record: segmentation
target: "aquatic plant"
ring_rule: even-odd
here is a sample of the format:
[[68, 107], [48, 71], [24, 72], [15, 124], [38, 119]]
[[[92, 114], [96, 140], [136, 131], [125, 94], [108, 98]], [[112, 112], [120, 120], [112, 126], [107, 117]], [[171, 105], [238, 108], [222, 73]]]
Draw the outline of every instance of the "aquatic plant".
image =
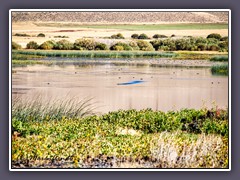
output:
[[220, 56], [214, 56], [209, 60], [212, 61], [228, 61], [228, 56], [224, 55]]
[[211, 67], [211, 71], [213, 75], [228, 75], [228, 65], [226, 64], [222, 65], [215, 65]]

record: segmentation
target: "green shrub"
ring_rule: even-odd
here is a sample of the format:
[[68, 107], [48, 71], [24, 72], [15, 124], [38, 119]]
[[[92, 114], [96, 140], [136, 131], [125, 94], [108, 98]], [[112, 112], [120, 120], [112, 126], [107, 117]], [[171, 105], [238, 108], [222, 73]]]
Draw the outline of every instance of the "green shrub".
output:
[[22, 49], [21, 45], [17, 44], [19, 43], [13, 42], [12, 43], [12, 49], [19, 50], [17, 49]]
[[228, 61], [228, 56], [224, 55], [222, 56], [215, 56], [210, 59], [210, 61]]
[[69, 36], [62, 36], [58, 35], [60, 36], [54, 36], [54, 38], [69, 38]]
[[38, 49], [39, 45], [38, 46], [37, 42], [33, 41], [30, 41], [26, 46], [27, 49]]
[[131, 38], [136, 39], [138, 39], [139, 35], [137, 34], [133, 34], [132, 33]]
[[224, 41], [223, 42], [219, 42], [218, 46], [223, 49], [228, 49], [228, 42]]
[[54, 41], [50, 40], [48, 41], [47, 41], [43, 43], [39, 46], [39, 49], [48, 50], [49, 50], [53, 49], [56, 43]]
[[45, 37], [45, 34], [41, 33], [36, 36], [38, 37]]
[[121, 51], [125, 50], [124, 49], [124, 47], [119, 45], [115, 45], [117, 46], [113, 46], [112, 50]]
[[209, 44], [208, 46], [208, 50], [213, 51], [219, 51], [220, 49], [218, 45], [214, 44]]
[[137, 44], [140, 49], [140, 50], [145, 51], [154, 51], [154, 49], [151, 43], [148, 42], [143, 40], [139, 40], [138, 42], [137, 40]]
[[228, 75], [228, 65], [215, 65], [211, 67], [211, 71], [213, 75]]
[[54, 49], [63, 50], [72, 50], [73, 48], [73, 43], [70, 42], [70, 41], [63, 39], [65, 40], [61, 40], [57, 42], [54, 46]]
[[129, 44], [129, 46], [131, 46], [133, 50], [139, 50], [140, 49], [138, 45], [135, 41], [131, 41]]
[[[153, 46], [155, 50], [160, 50], [167, 49], [171, 51], [177, 50], [176, 49], [176, 44], [174, 40], [170, 39], [166, 39], [162, 40], [157, 40], [149, 42], [153, 45]], [[160, 48], [163, 46], [164, 46], [164, 48]], [[167, 47], [169, 48], [166, 48]]]
[[228, 41], [228, 36], [225, 36], [221, 38], [220, 41]]
[[198, 50], [203, 51], [207, 49], [207, 48], [206, 44], [202, 43], [200, 44], [198, 44], [197, 48], [198, 46]]
[[143, 33], [139, 35], [138, 39], [151, 39], [145, 34]]
[[201, 37], [196, 37], [198, 38], [191, 38], [192, 43], [201, 44], [205, 44], [209, 41], [205, 38]]
[[74, 44], [74, 49], [79, 50], [94, 50], [96, 46], [96, 42], [92, 39], [77, 39]]
[[98, 43], [97, 41], [95, 48], [95, 50], [108, 50], [108, 49], [107, 45], [103, 43]]
[[190, 44], [190, 40], [188, 39], [182, 38], [184, 39], [180, 39], [174, 40], [174, 41], [176, 48], [176, 50], [187, 50], [187, 46]]
[[221, 39], [221, 35], [217, 33], [213, 33], [211, 34], [210, 34], [206, 37], [208, 38], [212, 38], [220, 40]]
[[207, 41], [208, 44], [213, 44], [217, 45], [219, 41], [218, 39], [212, 38], [208, 38]]
[[177, 35], [173, 34], [172, 33], [171, 37], [175, 37]]
[[23, 33], [16, 33], [15, 36], [28, 37], [30, 37], [30, 35]]
[[127, 44], [122, 42], [119, 42], [110, 47], [110, 50], [119, 50], [117, 51], [124, 50], [129, 51], [133, 50], [133, 48]]
[[110, 37], [113, 39], [125, 39], [123, 35], [121, 33], [117, 33], [119, 34], [113, 35]]
[[154, 37], [152, 38], [157, 38], [155, 39], [162, 38], [167, 38], [167, 36], [166, 35], [156, 34], [152, 36]]

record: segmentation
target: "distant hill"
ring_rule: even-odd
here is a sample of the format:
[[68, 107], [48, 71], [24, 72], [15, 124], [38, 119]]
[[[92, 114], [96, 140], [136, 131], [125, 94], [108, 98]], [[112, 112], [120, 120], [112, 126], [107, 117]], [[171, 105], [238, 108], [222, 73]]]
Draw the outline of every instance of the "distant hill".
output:
[[75, 22], [92, 24], [105, 23], [112, 23], [110, 24], [119, 23], [166, 23], [170, 22], [183, 23], [228, 23], [228, 12], [12, 12], [12, 21], [15, 22], [37, 21], [40, 22]]

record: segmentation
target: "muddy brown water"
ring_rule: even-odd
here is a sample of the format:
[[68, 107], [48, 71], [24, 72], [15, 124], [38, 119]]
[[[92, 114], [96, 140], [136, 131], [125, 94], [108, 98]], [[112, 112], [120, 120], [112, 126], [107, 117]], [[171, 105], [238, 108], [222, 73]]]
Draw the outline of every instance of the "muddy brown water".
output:
[[[33, 99], [40, 96], [47, 101], [54, 98], [66, 100], [66, 98], [77, 98], [81, 99], [92, 98], [92, 102], [96, 108], [95, 111], [101, 113], [106, 113], [110, 111], [115, 111], [121, 109], [142, 109], [151, 108], [154, 110], [160, 110], [164, 111], [173, 110], [178, 110], [184, 108], [198, 108], [206, 107], [210, 108], [216, 105], [221, 108], [228, 107], [228, 76], [215, 76], [211, 74], [210, 67], [201, 67], [201, 68], [182, 66], [178, 67], [172, 66], [152, 67], [147, 64], [139, 66], [129, 65], [115, 65], [110, 62], [102, 64], [86, 63], [83, 65], [78, 65], [69, 63], [65, 64], [48, 66], [44, 65], [29, 65], [25, 67], [14, 67], [17, 73], [12, 74], [12, 96], [18, 96], [23, 99]], [[136, 80], [145, 81], [141, 83], [129, 85], [119, 85], [117, 84]]]

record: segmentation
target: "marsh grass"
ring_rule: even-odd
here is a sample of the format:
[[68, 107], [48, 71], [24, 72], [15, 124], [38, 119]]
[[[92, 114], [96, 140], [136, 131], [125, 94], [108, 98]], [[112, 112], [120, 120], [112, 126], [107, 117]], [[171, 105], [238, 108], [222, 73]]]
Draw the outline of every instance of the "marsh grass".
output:
[[222, 65], [215, 65], [211, 67], [211, 71], [213, 75], [226, 75], [224, 76], [228, 75], [228, 65], [226, 64]]
[[212, 58], [214, 56], [216, 56], [216, 54], [201, 53], [187, 52], [175, 52], [179, 55], [172, 58], [174, 59], [185, 60], [208, 60]]
[[52, 65], [53, 63], [52, 61], [48, 61], [36, 60], [12, 60], [12, 63], [13, 67], [20, 66], [33, 65], [37, 64], [44, 65]]
[[72, 98], [66, 97], [67, 100], [52, 99], [44, 100], [39, 96], [38, 96], [33, 99], [24, 99], [24, 100], [20, 97], [14, 97], [12, 101], [12, 118], [15, 118], [22, 121], [33, 121], [54, 120], [58, 120], [62, 118], [62, 117], [75, 118], [81, 118], [89, 115], [93, 115], [94, 114], [94, 110], [95, 108], [93, 103], [92, 102], [92, 98], [88, 98], [80, 100], [79, 98], [74, 97]]
[[177, 54], [173, 52], [151, 52], [131, 51], [84, 51], [47, 51], [39, 50], [29, 51], [23, 50], [25, 51], [13, 51], [14, 53], [20, 55], [18, 54], [29, 56], [51, 57], [59, 57], [78, 58], [141, 58], [148, 57], [152, 58], [157, 57], [164, 57], [169, 58], [177, 56]]
[[224, 55], [226, 56], [214, 56], [209, 60], [212, 61], [221, 61], [219, 62], [226, 61], [227, 63], [228, 59], [228, 56]]

